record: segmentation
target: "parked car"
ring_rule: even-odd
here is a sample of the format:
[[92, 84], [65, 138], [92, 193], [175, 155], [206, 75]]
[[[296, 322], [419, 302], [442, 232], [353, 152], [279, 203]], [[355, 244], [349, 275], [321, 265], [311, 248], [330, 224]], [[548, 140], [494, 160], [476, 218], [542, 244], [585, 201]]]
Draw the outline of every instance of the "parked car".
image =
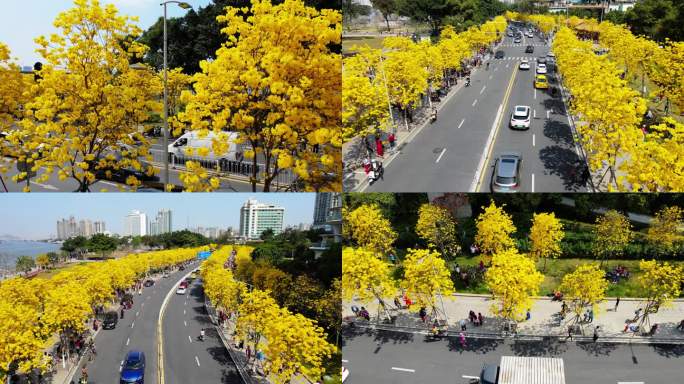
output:
[[118, 322], [118, 316], [117, 312], [113, 311], [105, 312], [102, 323], [102, 328], [105, 329], [114, 329], [116, 326]]
[[519, 37], [517, 37], [514, 39], [514, 43], [519, 44], [517, 43], [521, 43], [521, 37], [517, 36]]
[[150, 279], [148, 279], [142, 284], [146, 287], [150, 287], [154, 285], [154, 281]]
[[538, 65], [537, 63], [536, 72], [538, 74], [545, 74], [547, 73], [547, 69], [546, 64], [540, 63]]
[[495, 54], [495, 58], [497, 59], [501, 59], [504, 58], [504, 52], [502, 50], [498, 50]]
[[145, 357], [144, 352], [135, 350], [133, 350], [128, 352], [122, 366], [120, 376], [120, 384], [144, 384], [145, 364]]
[[535, 88], [540, 89], [548, 89], [548, 82], [546, 76], [542, 74], [540, 74], [535, 77], [534, 86]]
[[528, 45], [526, 48], [525, 52], [528, 53], [534, 53], [534, 47], [532, 45]]
[[507, 192], [507, 193], [519, 191], [520, 185], [522, 161], [522, 155], [518, 152], [506, 152], [501, 154], [495, 159], [494, 170], [490, 185], [492, 192], [499, 193]]
[[531, 113], [531, 108], [528, 106], [522, 106], [518, 105], [520, 106], [515, 106], [514, 110], [511, 115], [510, 124], [511, 129], [530, 129]]
[[178, 294], [182, 295], [186, 294], [187, 288], [182, 286], [179, 286], [176, 292]]

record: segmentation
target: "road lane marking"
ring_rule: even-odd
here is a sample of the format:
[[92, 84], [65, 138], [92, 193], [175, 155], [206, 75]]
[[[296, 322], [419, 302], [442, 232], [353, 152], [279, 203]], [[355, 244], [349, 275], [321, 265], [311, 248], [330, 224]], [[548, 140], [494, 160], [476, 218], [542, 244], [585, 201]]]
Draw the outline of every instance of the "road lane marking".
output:
[[547, 121], [550, 117], [550, 110], [548, 110], [546, 111]]
[[476, 104], [477, 102], [477, 99], [475, 99], [472, 104], [473, 108]]
[[508, 86], [504, 95], [503, 101], [500, 105], [491, 129], [483, 152], [472, 182], [469, 191], [474, 192], [478, 192], [482, 183], [490, 157], [493, 149], [502, 119], [504, 105], [507, 104], [509, 99], [518, 69], [516, 66], [513, 70]]
[[186, 314], [186, 310], [184, 308], [183, 314], [185, 315]]
[[509, 68], [509, 65], [511, 64], [507, 63], [506, 66], [506, 68]]
[[45, 189], [51, 190], [55, 190], [55, 191], [59, 190], [58, 188], [54, 186], [49, 184], [45, 184], [33, 181], [32, 181], [29, 183], [37, 185]]
[[496, 67], [495, 66], [494, 71], [497, 71], [498, 69], [498, 67]]
[[532, 137], [532, 144], [534, 148], [535, 146], [535, 134], [533, 134]]
[[534, 89], [534, 99], [538, 98], [537, 97], [537, 92], [535, 87]]
[[199, 360], [197, 356], [195, 356], [195, 357], [196, 362], [199, 368], [200, 365]]
[[342, 359], [342, 362], [347, 363], [348, 363], [348, 360]]
[[462, 119], [462, 120], [458, 126], [457, 128], [460, 129], [463, 124], [465, 120], [466, 119]]
[[130, 340], [130, 338], [128, 338], [126, 344], [128, 347]]
[[444, 154], [446, 150], [446, 148], [444, 148], [441, 152], [437, 159], [436, 159], [435, 163], [438, 163]]
[[483, 87], [479, 93], [480, 94], [481, 94], [485, 91], [486, 87], [486, 85], [484, 86]]
[[534, 180], [535, 182], [535, 177], [534, 173], [532, 173], [531, 182], [531, 192], [534, 193], [535, 185]]
[[185, 321], [184, 321], [184, 326], [188, 327], [187, 326], [187, 322]]
[[[158, 313], [159, 313], [158, 317], [156, 333], [158, 338], [157, 341], [157, 375], [158, 379], [157, 384], [165, 384], [164, 367], [164, 345], [163, 324], [163, 320], [166, 308], [169, 301], [174, 292], [173, 286], [167, 293], [159, 309]], [[190, 270], [181, 280], [187, 278], [191, 274]], [[176, 283], [176, 284], [180, 284], [180, 280]]]
[[413, 369], [409, 369], [403, 368], [393, 367], [390, 369], [398, 371], [409, 372], [413, 373], [416, 371]]
[[124, 361], [122, 359], [119, 369], [120, 373], [122, 370], [123, 365]]
[[187, 301], [185, 301], [184, 303], [185, 307], [187, 305]]
[[136, 312], [136, 317], [139, 316], [139, 312], [140, 311]]
[[490, 75], [489, 77], [490, 81], [493, 77], [493, 75]]
[[131, 325], [131, 328], [133, 328], [135, 323], [134, 320]]
[[533, 118], [536, 119], [536, 110], [537, 109], [533, 110]]
[[191, 337], [192, 336], [188, 335], [188, 338], [191, 344], [193, 342]]

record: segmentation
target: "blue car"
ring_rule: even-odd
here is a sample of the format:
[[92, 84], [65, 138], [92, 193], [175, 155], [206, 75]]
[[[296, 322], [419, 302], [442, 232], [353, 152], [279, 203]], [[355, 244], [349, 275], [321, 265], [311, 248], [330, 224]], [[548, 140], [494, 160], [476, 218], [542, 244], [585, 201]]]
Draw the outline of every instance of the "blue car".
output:
[[127, 354], [122, 367], [120, 378], [120, 384], [144, 384], [145, 362], [145, 354], [141, 351], [132, 350]]

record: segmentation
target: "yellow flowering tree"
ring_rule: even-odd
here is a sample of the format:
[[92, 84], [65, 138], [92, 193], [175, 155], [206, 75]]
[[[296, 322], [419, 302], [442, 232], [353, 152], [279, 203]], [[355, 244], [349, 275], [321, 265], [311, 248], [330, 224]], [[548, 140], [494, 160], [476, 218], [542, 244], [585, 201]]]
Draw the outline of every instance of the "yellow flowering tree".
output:
[[350, 300], [355, 298], [362, 302], [369, 302], [374, 299], [378, 300], [389, 319], [389, 315], [385, 306], [384, 299], [393, 296], [396, 292], [396, 286], [391, 276], [390, 264], [385, 261], [379, 259], [375, 256], [373, 251], [362, 248], [350, 248], [348, 247], [343, 249], [342, 256], [342, 295], [344, 300]]
[[461, 249], [457, 243], [457, 233], [456, 222], [450, 211], [443, 207], [433, 204], [427, 203], [420, 206], [418, 220], [416, 224], [416, 233], [422, 238], [427, 241], [430, 247], [437, 247], [443, 255], [454, 255]]
[[[19, 124], [20, 128], [7, 136], [11, 144], [32, 149], [40, 148], [44, 157], [38, 157], [35, 151], [31, 163], [34, 171], [43, 166], [47, 171], [37, 179], [45, 181], [55, 170], [61, 179], [72, 178], [79, 184], [78, 191], [89, 191], [92, 184], [96, 182], [95, 175], [98, 169], [107, 170], [128, 167], [152, 173], [153, 169], [140, 160], [150, 159], [149, 144], [140, 132], [143, 123], [148, 120], [150, 110], [159, 110], [159, 102], [155, 99], [159, 92], [159, 82], [150, 68], [138, 69], [130, 67], [131, 59], [142, 56], [147, 48], [133, 40], [142, 32], [131, 22], [136, 20], [119, 15], [113, 5], [101, 6], [99, 0], [76, 0], [74, 8], [60, 14], [53, 24], [61, 33], [37, 38], [38, 51], [47, 62], [39, 74], [43, 78], [34, 87], [39, 95], [26, 105], [26, 117]], [[128, 182], [134, 186], [138, 184], [133, 178]], [[20, 175], [19, 180], [27, 176]]]
[[644, 310], [639, 324], [641, 328], [649, 323], [649, 315], [653, 313], [657, 313], [661, 307], [666, 307], [670, 306], [673, 300], [679, 297], [681, 290], [681, 285], [684, 275], [684, 271], [682, 267], [673, 265], [666, 262], [661, 264], [654, 260], [646, 261], [642, 260], [639, 264], [639, 268], [642, 273], [638, 279], [639, 284], [646, 294], [646, 300], [644, 304]]
[[503, 209], [504, 205], [498, 208], [492, 200], [490, 204], [476, 219], [476, 224], [477, 232], [475, 238], [475, 242], [484, 254], [495, 254], [515, 247], [515, 241], [510, 235], [516, 231], [511, 218]]
[[657, 212], [648, 229], [646, 239], [651, 245], [661, 253], [665, 253], [670, 252], [674, 249], [676, 244], [682, 240], [679, 230], [683, 224], [684, 211], [679, 206], [670, 206], [662, 209]]
[[594, 242], [594, 252], [601, 259], [601, 266], [607, 257], [620, 255], [633, 236], [631, 229], [631, 225], [628, 219], [622, 214], [614, 210], [608, 210], [604, 215], [597, 218], [594, 230], [595, 239]]
[[[307, 190], [337, 190], [341, 188], [341, 131], [340, 126], [341, 96], [341, 57], [330, 50], [330, 46], [341, 42], [341, 15], [337, 10], [319, 10], [305, 6], [301, 0], [287, 0], [279, 5], [273, 5], [267, 0], [253, 0], [251, 9], [227, 7], [225, 14], [218, 17], [218, 21], [226, 25], [221, 31], [228, 39], [217, 52], [215, 60], [200, 62], [202, 72], [194, 75], [194, 92], [185, 92], [182, 101], [187, 102], [185, 111], [178, 115], [179, 120], [189, 124], [188, 128], [206, 136], [210, 130], [216, 134], [212, 148], [215, 154], [226, 153], [228, 146], [225, 131], [238, 132], [236, 144], [246, 144], [245, 156], [252, 163], [251, 184], [254, 192], [259, 181], [263, 182], [263, 191], [270, 191], [273, 181], [285, 170], [291, 170], [304, 181]], [[187, 128], [178, 124], [178, 129]]]
[[492, 257], [492, 264], [485, 273], [485, 281], [498, 303], [493, 304], [491, 308], [493, 314], [507, 320], [520, 321], [524, 319], [527, 311], [532, 305], [531, 296], [538, 294], [540, 286], [543, 281], [544, 277], [541, 273], [537, 271], [534, 262], [526, 256], [519, 254], [517, 250], [511, 248], [495, 253]]
[[401, 285], [405, 289], [413, 294], [416, 298], [412, 309], [417, 309], [423, 307], [431, 308], [435, 315], [437, 312], [436, 300], [437, 296], [450, 298], [454, 291], [454, 287], [445, 260], [441, 258], [439, 253], [434, 251], [429, 250], [409, 249], [406, 257], [403, 262], [404, 270], [404, 278]]
[[344, 216], [344, 235], [359, 246], [373, 251], [379, 254], [385, 254], [391, 250], [392, 245], [397, 238], [397, 234], [392, 228], [390, 221], [385, 218], [377, 205], [373, 204], [367, 204], [359, 207]]
[[605, 299], [605, 292], [608, 287], [608, 282], [605, 278], [605, 272], [596, 265], [588, 264], [582, 264], [577, 267], [574, 272], [564, 275], [559, 290], [564, 294], [564, 299], [570, 303], [569, 306], [574, 315], [574, 322], [579, 322], [586, 308], [591, 307], [595, 314], [598, 310], [598, 303]]
[[564, 236], [563, 227], [562, 223], [556, 218], [554, 213], [543, 213], [537, 214], [535, 213], [533, 217], [533, 224], [530, 231], [529, 237], [532, 243], [531, 248], [530, 255], [536, 260], [543, 257], [544, 261], [543, 271], [546, 267], [546, 262], [549, 257], [557, 257], [561, 252], [560, 244]]
[[408, 124], [407, 119], [409, 109], [420, 100], [420, 96], [427, 90], [429, 73], [427, 69], [427, 65], [422, 58], [424, 57], [415, 43], [407, 37], [388, 37], [383, 40], [384, 54], [384, 59], [381, 63], [381, 69], [387, 77], [387, 83], [391, 103], [400, 107], [404, 115], [405, 124]]

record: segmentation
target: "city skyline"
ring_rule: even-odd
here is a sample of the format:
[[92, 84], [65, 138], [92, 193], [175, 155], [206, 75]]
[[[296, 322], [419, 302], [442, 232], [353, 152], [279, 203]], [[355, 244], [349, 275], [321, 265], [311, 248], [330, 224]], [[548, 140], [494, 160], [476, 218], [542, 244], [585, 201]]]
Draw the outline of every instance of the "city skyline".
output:
[[73, 216], [79, 218], [104, 221], [110, 233], [123, 234], [124, 217], [134, 209], [154, 216], [159, 210], [170, 209], [173, 213], [173, 230], [201, 227], [239, 228], [240, 209], [248, 199], [253, 198], [266, 204], [275, 204], [286, 209], [282, 227], [297, 226], [301, 223], [312, 223], [314, 207], [315, 193], [278, 193], [190, 194], [91, 194], [88, 199], [82, 199], [76, 194], [60, 193], [56, 194], [33, 194], [27, 195], [7, 194], [3, 206], [3, 213], [8, 217], [13, 217], [12, 222], [0, 222], [0, 236], [8, 235], [30, 240], [55, 238], [57, 234], [55, 224], [57, 220]]

